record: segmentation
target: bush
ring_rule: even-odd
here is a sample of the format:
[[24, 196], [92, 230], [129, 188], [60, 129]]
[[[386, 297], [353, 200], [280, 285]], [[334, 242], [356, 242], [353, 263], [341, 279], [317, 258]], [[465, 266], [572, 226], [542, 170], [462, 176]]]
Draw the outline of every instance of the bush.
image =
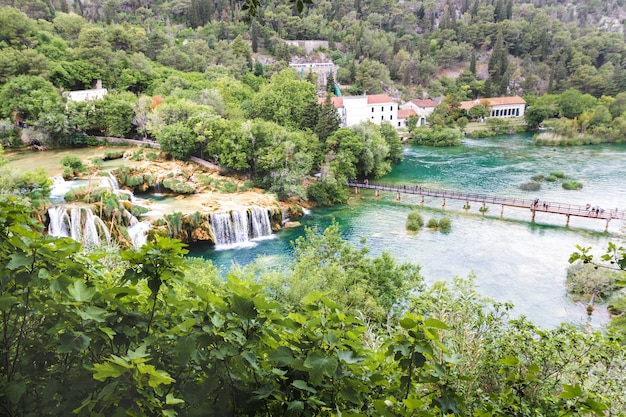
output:
[[154, 161], [158, 159], [159, 158], [157, 154], [154, 152], [147, 152], [145, 155], [145, 157], [147, 160]]
[[61, 159], [61, 163], [64, 167], [68, 167], [73, 170], [74, 173], [81, 172], [85, 170], [84, 164], [80, 158], [74, 155], [66, 155]]
[[237, 192], [238, 188], [237, 184], [235, 182], [228, 180], [218, 180], [218, 182], [216, 186], [217, 190], [221, 192], [222, 193], [233, 193]]
[[570, 190], [579, 190], [583, 188], [583, 185], [576, 181], [570, 180], [568, 181], [563, 181], [562, 186], [563, 189]]
[[439, 223], [437, 219], [436, 218], [432, 218], [428, 220], [427, 227], [431, 229], [435, 229], [439, 228]]
[[71, 180], [75, 177], [73, 169], [69, 167], [65, 167], [63, 170], [62, 175], [63, 179], [66, 180]]
[[603, 299], [609, 296], [619, 288], [619, 282], [622, 276], [622, 272], [601, 268], [597, 268], [593, 265], [579, 262], [569, 266], [567, 271], [566, 284], [568, 291], [578, 299], [589, 301], [594, 293], [597, 298]]
[[532, 181], [520, 185], [520, 189], [521, 189], [525, 191], [537, 191], [541, 189], [541, 184], [538, 182]]
[[248, 191], [252, 189], [254, 185], [252, 181], [246, 180], [240, 185], [239, 190], [241, 192], [243, 192]]
[[431, 130], [427, 128], [419, 128], [414, 131], [410, 140], [409, 141], [411, 144], [418, 145], [443, 147], [446, 146], [456, 146], [460, 145], [464, 134], [459, 130], [456, 129], [446, 128]]
[[191, 185], [187, 183], [184, 183], [177, 179], [166, 179], [163, 183], [164, 187], [176, 193], [181, 194], [190, 194], [195, 192], [195, 188]]
[[451, 228], [451, 218], [447, 216], [443, 216], [439, 221], [439, 227], [441, 231], [449, 231]]
[[124, 155], [124, 151], [107, 151], [102, 158], [104, 161], [111, 160], [119, 159], [123, 158]]
[[348, 197], [347, 188], [335, 182], [329, 181], [319, 181], [309, 185], [307, 189], [307, 198], [322, 206], [327, 206], [344, 203], [347, 201]]
[[408, 215], [407, 221], [406, 228], [411, 231], [416, 231], [423, 227], [424, 223], [423, 217], [421, 215], [417, 210], [412, 210]]
[[550, 175], [546, 177], [545, 180], [549, 182], [553, 182], [557, 181], [557, 177], [553, 175]]
[[533, 175], [531, 178], [532, 181], [537, 181], [535, 182], [541, 181], [545, 179], [545, 176], [542, 174], [535, 174], [537, 175]]
[[557, 178], [563, 179], [565, 176], [566, 175], [562, 172], [558, 171], [555, 171], [550, 173], [550, 176], [553, 176]]

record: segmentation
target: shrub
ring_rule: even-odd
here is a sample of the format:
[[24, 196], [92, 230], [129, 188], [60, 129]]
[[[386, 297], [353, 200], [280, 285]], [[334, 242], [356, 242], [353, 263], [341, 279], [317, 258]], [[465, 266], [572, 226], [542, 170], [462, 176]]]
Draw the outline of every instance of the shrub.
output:
[[562, 186], [563, 189], [570, 190], [579, 190], [583, 188], [583, 185], [579, 182], [571, 180], [567, 181], [563, 181]]
[[408, 215], [407, 221], [406, 228], [411, 231], [416, 231], [423, 227], [424, 223], [423, 217], [421, 215], [417, 210], [412, 210]]
[[549, 182], [553, 182], [557, 181], [557, 177], [553, 175], [550, 175], [546, 177], [545, 180]]
[[537, 175], [533, 175], [531, 178], [532, 181], [541, 181], [545, 179], [545, 176], [542, 174], [535, 174]]
[[553, 176], [562, 179], [566, 176], [565, 175], [563, 172], [558, 171], [554, 171], [550, 173], [550, 176]]
[[123, 158], [124, 155], [124, 151], [107, 151], [102, 158], [104, 161], [111, 160], [119, 159]]
[[195, 188], [191, 185], [187, 183], [184, 183], [177, 179], [166, 179], [163, 183], [164, 187], [176, 193], [183, 194], [190, 194], [194, 192]]
[[64, 167], [68, 167], [72, 169], [74, 173], [78, 172], [82, 172], [85, 169], [83, 163], [80, 158], [74, 155], [66, 155], [61, 159], [61, 163]]
[[239, 190], [240, 192], [244, 192], [252, 189], [254, 185], [252, 181], [246, 180], [240, 185]]
[[145, 155], [145, 157], [147, 160], [154, 161], [158, 159], [158, 155], [154, 152], [147, 152]]
[[307, 192], [308, 199], [314, 201], [318, 204], [324, 206], [345, 203], [348, 198], [347, 188], [335, 182], [329, 181], [319, 181], [308, 185]]
[[439, 228], [439, 223], [437, 219], [436, 218], [432, 218], [428, 220], [427, 227], [431, 229], [435, 229]]
[[237, 192], [238, 187], [236, 183], [232, 181], [228, 180], [225, 180], [221, 182], [218, 188], [220, 192], [225, 193], [233, 193]]
[[139, 149], [138, 150], [134, 152], [130, 158], [131, 159], [136, 161], [140, 161], [144, 159], [143, 149]]
[[521, 189], [525, 191], [537, 191], [541, 189], [541, 184], [538, 182], [532, 181], [520, 185], [520, 189]]
[[62, 174], [63, 179], [66, 180], [70, 180], [74, 179], [75, 175], [74, 176], [74, 171], [72, 168], [68, 167], [64, 167]]
[[439, 227], [441, 231], [449, 231], [451, 228], [451, 218], [447, 216], [443, 216], [439, 221]]
[[196, 176], [196, 178], [201, 185], [206, 186], [210, 186], [214, 184], [217, 180], [214, 178], [206, 174], [200, 174]]
[[132, 205], [130, 209], [131, 214], [133, 214], [133, 216], [138, 217], [148, 212], [150, 210], [146, 207], [136, 205]]

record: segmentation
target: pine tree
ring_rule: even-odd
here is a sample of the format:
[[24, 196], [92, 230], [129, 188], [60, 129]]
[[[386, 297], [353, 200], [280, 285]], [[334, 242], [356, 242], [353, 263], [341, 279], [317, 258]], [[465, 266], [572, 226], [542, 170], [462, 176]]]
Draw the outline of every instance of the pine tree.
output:
[[506, 6], [506, 19], [510, 20], [512, 19], [513, 1], [514, 0], [508, 0]]
[[494, 18], [495, 22], [500, 22], [506, 19], [506, 9], [503, 0], [497, 0], [496, 3], [494, 11]]
[[501, 85], [508, 68], [508, 52], [504, 45], [504, 40], [501, 28], [498, 33], [494, 47], [488, 63], [489, 78], [492, 82], [494, 90], [500, 92], [504, 88], [508, 87], [508, 78], [506, 81], [506, 86]]
[[314, 130], [321, 142], [325, 143], [326, 139], [331, 136], [334, 132], [338, 130], [341, 124], [341, 120], [338, 112], [331, 100], [331, 96], [327, 94], [325, 101], [319, 109], [319, 114], [316, 126], [315, 126]]
[[475, 50], [472, 50], [471, 54], [470, 59], [469, 71], [475, 76], [476, 76], [476, 55]]
[[251, 46], [253, 53], [257, 53], [258, 49], [259, 33], [257, 20], [253, 19], [251, 23]]
[[328, 74], [326, 82], [326, 89], [327, 95], [331, 95], [334, 94], [335, 81], [334, 78], [332, 71]]

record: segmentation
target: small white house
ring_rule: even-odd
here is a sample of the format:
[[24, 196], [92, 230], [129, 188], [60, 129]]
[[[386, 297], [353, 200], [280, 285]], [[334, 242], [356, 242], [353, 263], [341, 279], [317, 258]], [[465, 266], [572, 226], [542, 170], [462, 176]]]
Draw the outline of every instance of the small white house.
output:
[[417, 99], [404, 103], [401, 107], [401, 109], [408, 110], [413, 110], [415, 114], [418, 118], [417, 126], [424, 126], [426, 123], [426, 118], [431, 115], [437, 105], [437, 103], [432, 100], [428, 99]]
[[72, 91], [65, 93], [65, 95], [69, 101], [80, 102], [102, 99], [108, 92], [107, 88], [102, 88], [102, 83], [99, 79], [96, 84], [96, 88], [87, 90], [80, 90]]
[[[376, 95], [350, 96], [336, 97], [332, 97], [331, 100], [333, 104], [338, 111], [342, 121], [342, 126], [353, 126], [366, 121], [379, 125], [384, 122], [388, 122], [397, 127], [398, 111], [398, 106], [389, 96], [382, 94]], [[324, 103], [324, 98], [319, 98], [320, 103]]]
[[[402, 129], [407, 128], [406, 122], [409, 117], [413, 116], [417, 116], [417, 113], [412, 109], [399, 109], [398, 112], [398, 119], [396, 127], [398, 129]], [[421, 121], [424, 118], [420, 118]]]

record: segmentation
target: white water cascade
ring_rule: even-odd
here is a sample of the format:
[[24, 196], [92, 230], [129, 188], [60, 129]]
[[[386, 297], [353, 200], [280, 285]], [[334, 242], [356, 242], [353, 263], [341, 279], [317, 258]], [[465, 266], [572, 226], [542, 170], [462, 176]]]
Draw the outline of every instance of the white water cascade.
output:
[[69, 208], [62, 206], [49, 208], [48, 212], [50, 220], [48, 231], [50, 235], [58, 237], [69, 237], [86, 245], [96, 245], [103, 241], [109, 243], [111, 239], [110, 233], [105, 224], [98, 216], [94, 214], [90, 208], [80, 207], [75, 207]]
[[265, 238], [272, 237], [272, 232], [268, 209], [260, 207], [253, 207], [249, 209], [239, 210], [235, 210], [228, 212], [217, 212], [210, 214], [210, 222], [215, 240], [216, 249], [226, 249], [238, 247], [248, 247], [255, 244], [251, 241]]

